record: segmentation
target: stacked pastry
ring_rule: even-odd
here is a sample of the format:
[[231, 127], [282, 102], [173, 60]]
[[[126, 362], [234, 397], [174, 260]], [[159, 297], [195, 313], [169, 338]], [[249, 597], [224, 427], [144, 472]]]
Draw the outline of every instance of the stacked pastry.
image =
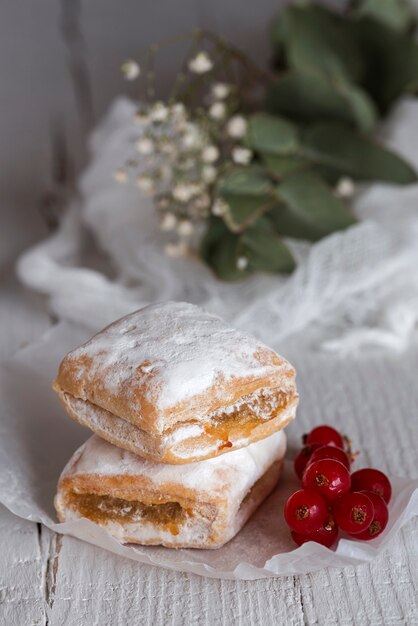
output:
[[249, 335], [230, 328], [220, 319], [191, 304], [171, 302], [146, 307], [110, 325], [82, 346], [69, 353], [61, 363], [54, 387], [64, 407], [70, 416], [96, 433], [74, 454], [61, 475], [55, 502], [59, 520], [64, 521], [85, 517], [103, 526], [120, 541], [174, 547], [217, 548], [231, 539], [275, 486], [281, 471], [286, 444], [283, 428], [294, 418], [298, 400], [293, 367], [284, 359]]

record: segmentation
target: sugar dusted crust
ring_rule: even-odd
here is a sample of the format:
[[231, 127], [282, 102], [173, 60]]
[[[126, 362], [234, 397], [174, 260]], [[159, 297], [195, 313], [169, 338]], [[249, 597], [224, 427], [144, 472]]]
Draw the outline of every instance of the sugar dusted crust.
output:
[[245, 413], [241, 420], [239, 413], [226, 416], [231, 420], [216, 419], [220, 414], [214, 416], [204, 416], [199, 419], [194, 418], [188, 422], [183, 422], [160, 435], [149, 433], [118, 417], [90, 403], [73, 397], [68, 394], [58, 394], [68, 414], [79, 423], [87, 427], [111, 443], [148, 459], [169, 464], [182, 464], [206, 459], [239, 449], [266, 437], [283, 428], [294, 418], [297, 404], [297, 396], [288, 402], [285, 408], [267, 415], [263, 418], [245, 420]]
[[62, 362], [54, 386], [56, 390], [90, 402], [124, 419], [148, 432], [159, 434], [176, 423], [189, 420], [191, 415], [204, 415], [235, 403], [242, 397], [263, 388], [278, 388], [286, 391], [294, 389], [295, 371], [287, 361], [249, 335], [231, 328], [218, 317], [207, 313], [198, 307], [187, 303], [170, 302], [146, 307], [113, 323], [82, 346], [69, 353]]
[[295, 371], [287, 361], [249, 335], [230, 328], [220, 319], [191, 304], [171, 302], [144, 308], [112, 324], [79, 348], [68, 354], [61, 364], [54, 386], [67, 412], [76, 420], [117, 445], [155, 460], [175, 464], [205, 459], [256, 441], [283, 427], [294, 416], [298, 399], [295, 383]]
[[280, 432], [244, 449], [206, 461], [175, 467], [149, 462], [93, 436], [74, 454], [61, 475], [55, 500], [55, 504], [60, 522], [85, 517], [104, 527], [117, 539], [123, 542], [172, 547], [215, 548], [222, 546], [235, 535], [274, 487], [281, 472], [286, 445], [285, 434]]

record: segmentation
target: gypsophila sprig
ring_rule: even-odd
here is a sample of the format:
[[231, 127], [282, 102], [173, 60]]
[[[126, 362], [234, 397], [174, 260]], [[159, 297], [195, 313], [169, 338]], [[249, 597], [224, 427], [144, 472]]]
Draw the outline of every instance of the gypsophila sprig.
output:
[[229, 96], [231, 92], [231, 86], [225, 83], [219, 83], [215, 83], [212, 88], [212, 94], [214, 98], [215, 99], [219, 100], [223, 100]]
[[131, 81], [136, 79], [140, 74], [140, 67], [138, 63], [132, 60], [127, 60], [126, 62], [122, 64], [121, 69], [123, 74], [126, 79]]
[[230, 137], [237, 139], [241, 139], [245, 136], [247, 129], [247, 122], [245, 118], [241, 115], [234, 115], [229, 121], [227, 125], [227, 131]]
[[[348, 228], [357, 221], [349, 207], [360, 180], [402, 185], [417, 182], [417, 174], [411, 166], [376, 140], [375, 128], [399, 96], [418, 92], [418, 43], [414, 34], [416, 19], [403, 0], [392, 0], [390, 12], [384, 3], [356, 0], [336, 17], [333, 10], [310, 2], [287, 4], [273, 25], [271, 39], [274, 48], [273, 71], [258, 68], [242, 50], [204, 30], [158, 42], [146, 49], [140, 64], [131, 59], [121, 66], [126, 80], [139, 79], [138, 107], [133, 124], [131, 153], [113, 174], [117, 183], [136, 184], [141, 193], [151, 197], [160, 220], [166, 254], [174, 259], [195, 252], [223, 279], [236, 281], [255, 271], [291, 272], [296, 265], [286, 238], [315, 241], [336, 231]], [[167, 99], [158, 98], [156, 83], [156, 58], [166, 50], [186, 42], [190, 46]], [[325, 50], [324, 54], [312, 54], [312, 49]]]
[[349, 198], [354, 195], [355, 190], [355, 186], [354, 182], [351, 178], [347, 177], [342, 177], [338, 182], [335, 188], [335, 192], [338, 197], [345, 198]]
[[199, 74], [203, 74], [210, 71], [213, 67], [213, 63], [208, 54], [204, 51], [200, 51], [194, 58], [190, 60], [188, 66], [190, 71]]
[[[218, 197], [217, 184], [221, 176], [236, 163], [248, 163], [250, 152], [243, 143], [247, 124], [243, 109], [245, 104], [237, 85], [231, 79], [225, 80], [224, 75], [226, 68], [231, 77], [237, 71], [231, 66], [238, 63], [248, 79], [251, 67], [260, 81], [257, 69], [241, 52], [209, 34], [204, 34], [195, 41], [196, 49], [185, 63], [189, 73], [180, 75], [181, 89], [164, 101], [151, 99], [142, 101], [134, 118], [138, 133], [133, 146], [136, 157], [129, 159], [130, 167], [126, 165], [115, 173], [115, 179], [122, 183], [131, 178], [143, 193], [152, 197], [160, 219], [160, 229], [171, 240], [165, 249], [168, 256], [177, 257], [188, 252], [195, 243], [210, 215], [223, 215], [227, 209], [226, 202]], [[144, 73], [146, 77], [154, 74], [149, 62], [155, 53], [155, 46], [147, 55]], [[124, 64], [124, 73], [133, 77], [135, 70], [134, 62], [130, 61]], [[148, 84], [144, 93], [154, 93], [154, 86]], [[210, 50], [201, 46], [209, 41]]]

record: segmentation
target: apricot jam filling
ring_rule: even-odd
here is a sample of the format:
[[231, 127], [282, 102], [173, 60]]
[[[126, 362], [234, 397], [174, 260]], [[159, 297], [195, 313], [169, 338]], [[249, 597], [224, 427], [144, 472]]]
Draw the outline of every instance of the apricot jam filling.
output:
[[289, 394], [279, 389], [276, 388], [272, 389], [262, 389], [252, 394], [243, 397], [237, 402], [229, 407], [223, 407], [209, 416], [213, 422], [231, 422], [238, 421], [242, 422], [253, 419], [262, 420], [268, 420], [275, 416], [278, 412], [286, 407], [289, 401]]
[[177, 502], [165, 502], [157, 504], [148, 504], [138, 501], [133, 501], [107, 496], [85, 493], [87, 494], [80, 494], [72, 492], [69, 496], [69, 505], [77, 511], [80, 515], [96, 523], [105, 523], [109, 521], [122, 522], [134, 522], [143, 521], [148, 522], [170, 531], [173, 534], [178, 534], [180, 525], [185, 521], [187, 517], [192, 515], [191, 511], [185, 509]]
[[207, 434], [226, 440], [230, 437], [236, 438], [249, 437], [254, 429], [262, 423], [274, 418], [277, 414], [288, 406], [290, 400], [289, 393], [275, 389], [263, 389], [256, 393], [244, 397], [237, 403], [230, 407], [221, 409], [215, 412], [210, 415], [210, 421], [204, 424], [204, 429]]

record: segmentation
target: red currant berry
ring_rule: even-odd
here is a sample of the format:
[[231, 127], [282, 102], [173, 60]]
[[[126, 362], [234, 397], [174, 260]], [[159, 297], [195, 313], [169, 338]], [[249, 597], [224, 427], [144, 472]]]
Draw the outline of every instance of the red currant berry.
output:
[[322, 459], [327, 459], [327, 458], [336, 460], [340, 462], [348, 469], [350, 469], [350, 460], [348, 456], [345, 451], [340, 448], [333, 446], [330, 445], [326, 446], [322, 446], [316, 449], [312, 454], [309, 460], [309, 463]]
[[374, 514], [373, 519], [369, 527], [364, 531], [356, 536], [356, 539], [366, 540], [370, 540], [375, 538], [381, 534], [385, 528], [388, 522], [389, 514], [387, 506], [383, 498], [371, 491], [365, 491], [363, 492], [371, 501], [374, 508]]
[[344, 442], [342, 437], [340, 433], [335, 429], [329, 426], [325, 425], [320, 426], [316, 427], [306, 436], [305, 435], [304, 444], [308, 444], [319, 443], [324, 446], [329, 445], [335, 446], [344, 449]]
[[334, 504], [333, 511], [336, 522], [340, 528], [349, 534], [356, 535], [366, 530], [372, 522], [374, 514], [374, 508], [370, 498], [364, 493], [356, 492], [352, 492], [344, 495]]
[[290, 496], [285, 505], [284, 514], [287, 525], [294, 531], [304, 534], [313, 532], [321, 528], [327, 518], [328, 512], [326, 503], [319, 494], [309, 490], [301, 489]]
[[307, 534], [303, 534], [292, 531], [291, 535], [296, 544], [300, 546], [309, 541], [313, 541], [330, 548], [335, 543], [338, 537], [338, 527], [333, 518], [329, 516], [323, 526], [315, 532]]
[[384, 473], [376, 469], [370, 468], [365, 468], [356, 471], [352, 475], [352, 489], [356, 491], [362, 491], [364, 490], [371, 491], [382, 497], [386, 503], [390, 502], [392, 490], [390, 481]]
[[351, 481], [349, 472], [343, 464], [333, 459], [321, 459], [311, 463], [307, 467], [303, 475], [302, 482], [304, 488], [314, 490], [321, 494], [325, 500], [329, 503], [333, 502], [350, 490]]
[[303, 447], [295, 458], [294, 463], [294, 469], [299, 479], [302, 479], [303, 473], [307, 465], [310, 460], [312, 455], [315, 450], [321, 447], [321, 444], [312, 444]]

